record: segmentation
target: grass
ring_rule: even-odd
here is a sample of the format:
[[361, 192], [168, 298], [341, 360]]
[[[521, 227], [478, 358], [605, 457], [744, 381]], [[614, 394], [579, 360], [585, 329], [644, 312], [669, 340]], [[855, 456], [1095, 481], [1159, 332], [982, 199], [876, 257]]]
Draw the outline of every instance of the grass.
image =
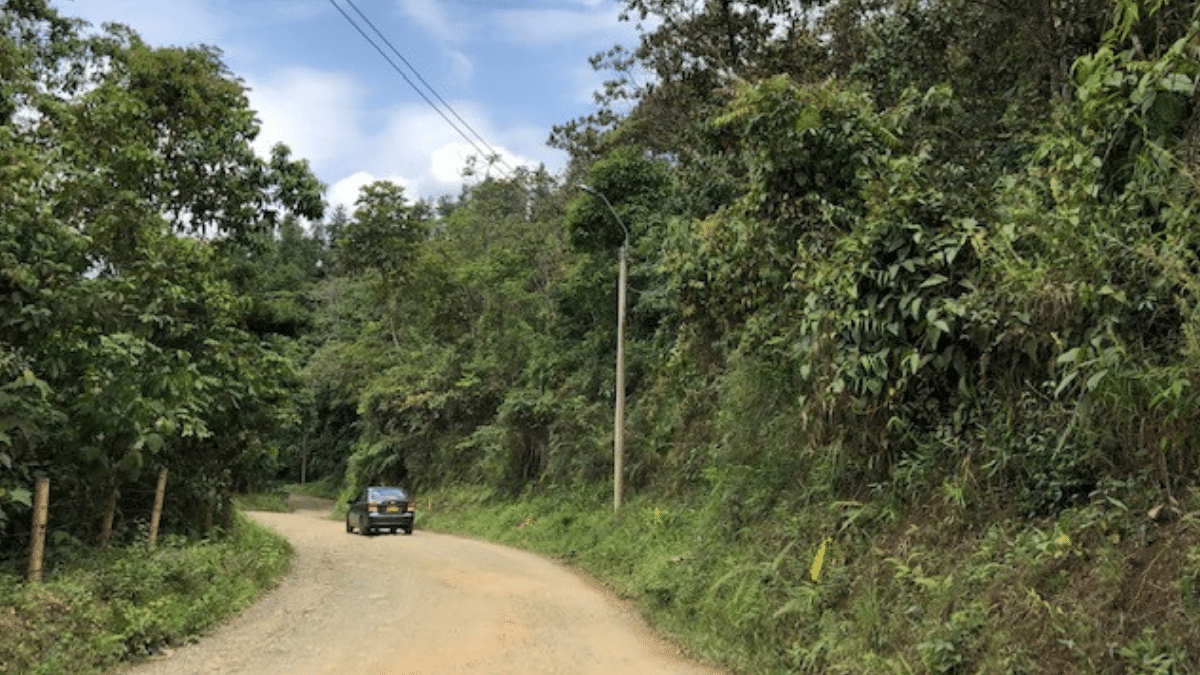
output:
[[286, 485], [281, 488], [284, 494], [291, 493], [326, 499], [337, 499], [340, 487], [339, 483], [335, 480], [331, 478], [324, 478], [319, 480], [310, 482], [303, 484], [296, 483]]
[[234, 500], [238, 508], [244, 511], [260, 511], [284, 513], [290, 512], [291, 508], [288, 504], [288, 491], [284, 489], [270, 492], [235, 495]]
[[960, 503], [938, 498], [919, 509], [899, 510], [878, 504], [842, 503], [777, 508], [738, 527], [731, 520], [732, 507], [697, 496], [672, 499], [636, 495], [614, 516], [605, 491], [503, 497], [482, 488], [460, 487], [423, 494], [420, 527], [495, 541], [531, 550], [574, 565], [640, 606], [650, 622], [696, 657], [740, 673], [976, 674], [1075, 673], [1165, 675], [1198, 672], [1200, 650], [1200, 516], [1189, 515], [1200, 501], [1183, 502], [1180, 512], [1148, 518], [1154, 494], [1141, 494], [1137, 506], [1098, 493], [1094, 502], [1045, 520], [983, 519]]
[[331, 478], [302, 484], [297, 483], [282, 485], [268, 491], [236, 495], [234, 499], [240, 509], [247, 511], [290, 512], [292, 509], [288, 502], [288, 497], [293, 494], [324, 499], [337, 499], [339, 487]]
[[17, 675], [98, 674], [164, 646], [185, 643], [224, 618], [244, 608], [279, 581], [288, 568], [291, 549], [287, 541], [239, 514], [232, 534], [227, 539], [197, 542], [167, 536], [152, 553], [142, 545], [98, 553], [61, 568], [42, 584], [26, 584], [13, 575], [0, 575], [0, 673]]

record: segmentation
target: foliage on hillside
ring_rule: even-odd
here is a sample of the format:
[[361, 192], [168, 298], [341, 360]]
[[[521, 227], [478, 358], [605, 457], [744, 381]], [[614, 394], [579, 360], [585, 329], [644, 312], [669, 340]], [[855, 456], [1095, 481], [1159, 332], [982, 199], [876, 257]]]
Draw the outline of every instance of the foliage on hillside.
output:
[[[1196, 103], [1200, 42], [1195, 3], [1081, 0], [1070, 2], [693, 2], [628, 0], [628, 16], [645, 20], [641, 45], [598, 55], [593, 64], [613, 74], [596, 114], [558, 127], [551, 141], [571, 152], [572, 162], [561, 184], [534, 174], [483, 182], [438, 205], [405, 277], [371, 308], [353, 304], [383, 279], [384, 268], [345, 270], [322, 283], [323, 306], [357, 328], [324, 338], [305, 373], [356, 425], [346, 484], [396, 480], [423, 490], [468, 481], [531, 500], [609, 479], [617, 245], [631, 233], [627, 471], [632, 500], [665, 497], [721, 514], [697, 518], [696, 528], [721, 527], [750, 559], [712, 562], [726, 577], [684, 579], [662, 591], [676, 619], [715, 602], [748, 607], [731, 642], [757, 667], [822, 670], [851, 664], [840, 647], [763, 637], [820, 623], [823, 637], [876, 648], [878, 672], [897, 672], [903, 662], [928, 672], [1017, 671], [1052, 655], [1062, 668], [1188, 672], [1192, 609], [1156, 634], [1128, 634], [1101, 660], [1104, 618], [1086, 636], [1061, 633], [1066, 624], [1100, 609], [1069, 594], [1112, 593], [1130, 578], [1074, 559], [1042, 523], [1108, 518], [1088, 510], [1097, 499], [1180, 515], [1196, 478], [1196, 227]], [[832, 536], [834, 597], [803, 585], [785, 528], [815, 526], [804, 547]], [[855, 611], [883, 611], [884, 602], [916, 607], [909, 642], [845, 633]], [[1077, 643], [1037, 643], [1005, 662], [1014, 620], [1044, 610], [1043, 627]], [[859, 536], [887, 538], [886, 544], [841, 538], [815, 517], [829, 508], [876, 519]], [[1195, 561], [1183, 555], [1161, 569], [1161, 601], [1181, 608]], [[1102, 531], [1072, 525], [1066, 536], [1107, 560], [1137, 559], [1138, 547], [1116, 549]], [[869, 560], [901, 586], [842, 578], [841, 554]], [[1061, 579], [1068, 569], [1114, 576], [1090, 587]], [[997, 573], [992, 579], [959, 578], [947, 570], [959, 563]], [[919, 568], [909, 546], [929, 552], [949, 546], [934, 567]], [[1148, 622], [1145, 606], [1112, 606], [1113, 617]], [[950, 520], [939, 525], [907, 514], [930, 507]], [[927, 541], [899, 528], [916, 521], [935, 530]], [[950, 598], [974, 592], [995, 603], [957, 605]], [[1032, 591], [1020, 597], [992, 582], [1002, 579]], [[987, 537], [1016, 543], [1016, 559]], [[1192, 545], [1190, 525], [1173, 534]]]
[[[602, 114], [562, 126], [554, 136], [575, 158], [562, 183], [535, 173], [481, 183], [435, 207], [401, 201], [386, 233], [374, 217], [382, 195], [367, 191], [341, 227], [351, 234], [332, 247], [337, 271], [318, 286], [316, 349], [305, 370], [321, 407], [316, 416], [351, 430], [348, 482], [405, 481], [421, 488], [464, 479], [511, 488], [595, 479], [606, 473], [615, 329], [615, 251], [627, 226], [631, 235], [629, 362], [631, 490], [688, 490], [707, 470], [727, 471], [751, 518], [775, 502], [955, 490], [974, 503], [1025, 515], [1046, 515], [1085, 499], [1102, 479], [1134, 477], [1171, 493], [1194, 479], [1194, 242], [1197, 36], [1191, 3], [1137, 2], [1010, 3], [1002, 7], [959, 2], [793, 3], [689, 3], [627, 2], [630, 16], [657, 17], [636, 51], [617, 50], [594, 61], [614, 74], [606, 100], [631, 104], [628, 116]], [[424, 237], [387, 249], [405, 263], [360, 256], [380, 249], [359, 236], [404, 238], [418, 220]], [[575, 188], [583, 182], [607, 197], [620, 220], [596, 197]], [[656, 83], [634, 86], [637, 67], [655, 74]], [[1048, 54], [1015, 47], [1026, 42], [1055, 46]]]

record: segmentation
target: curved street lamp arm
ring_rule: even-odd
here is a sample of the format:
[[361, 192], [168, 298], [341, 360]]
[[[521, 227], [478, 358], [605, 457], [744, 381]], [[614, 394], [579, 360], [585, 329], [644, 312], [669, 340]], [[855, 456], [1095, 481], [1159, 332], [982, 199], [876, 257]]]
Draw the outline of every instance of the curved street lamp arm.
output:
[[587, 192], [602, 199], [620, 226], [624, 234], [624, 245], [628, 247], [630, 236], [630, 232], [618, 215], [614, 208], [605, 195], [586, 184], [579, 184], [578, 187]]

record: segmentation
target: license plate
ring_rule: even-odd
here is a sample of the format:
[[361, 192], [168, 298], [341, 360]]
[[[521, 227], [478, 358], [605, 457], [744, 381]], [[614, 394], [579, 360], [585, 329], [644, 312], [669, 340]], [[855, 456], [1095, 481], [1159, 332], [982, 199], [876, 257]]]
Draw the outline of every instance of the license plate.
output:
[[395, 506], [390, 506], [386, 508], [386, 512], [389, 513], [398, 513], [399, 511], [399, 507]]

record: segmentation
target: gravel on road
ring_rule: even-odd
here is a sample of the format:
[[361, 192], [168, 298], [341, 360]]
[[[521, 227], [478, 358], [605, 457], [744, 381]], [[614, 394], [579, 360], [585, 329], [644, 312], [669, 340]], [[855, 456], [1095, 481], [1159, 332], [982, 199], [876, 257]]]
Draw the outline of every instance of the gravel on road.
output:
[[418, 530], [413, 536], [385, 534], [368, 537], [345, 533], [344, 523], [328, 519], [331, 502], [309, 499], [293, 500], [294, 513], [251, 513], [255, 520], [289, 538], [295, 550], [292, 568], [279, 587], [250, 608], [197, 641], [125, 670], [124, 675], [418, 675], [490, 674], [721, 675], [719, 671], [686, 661], [672, 645], [654, 635], [637, 613], [579, 573], [536, 555], [503, 546]]

